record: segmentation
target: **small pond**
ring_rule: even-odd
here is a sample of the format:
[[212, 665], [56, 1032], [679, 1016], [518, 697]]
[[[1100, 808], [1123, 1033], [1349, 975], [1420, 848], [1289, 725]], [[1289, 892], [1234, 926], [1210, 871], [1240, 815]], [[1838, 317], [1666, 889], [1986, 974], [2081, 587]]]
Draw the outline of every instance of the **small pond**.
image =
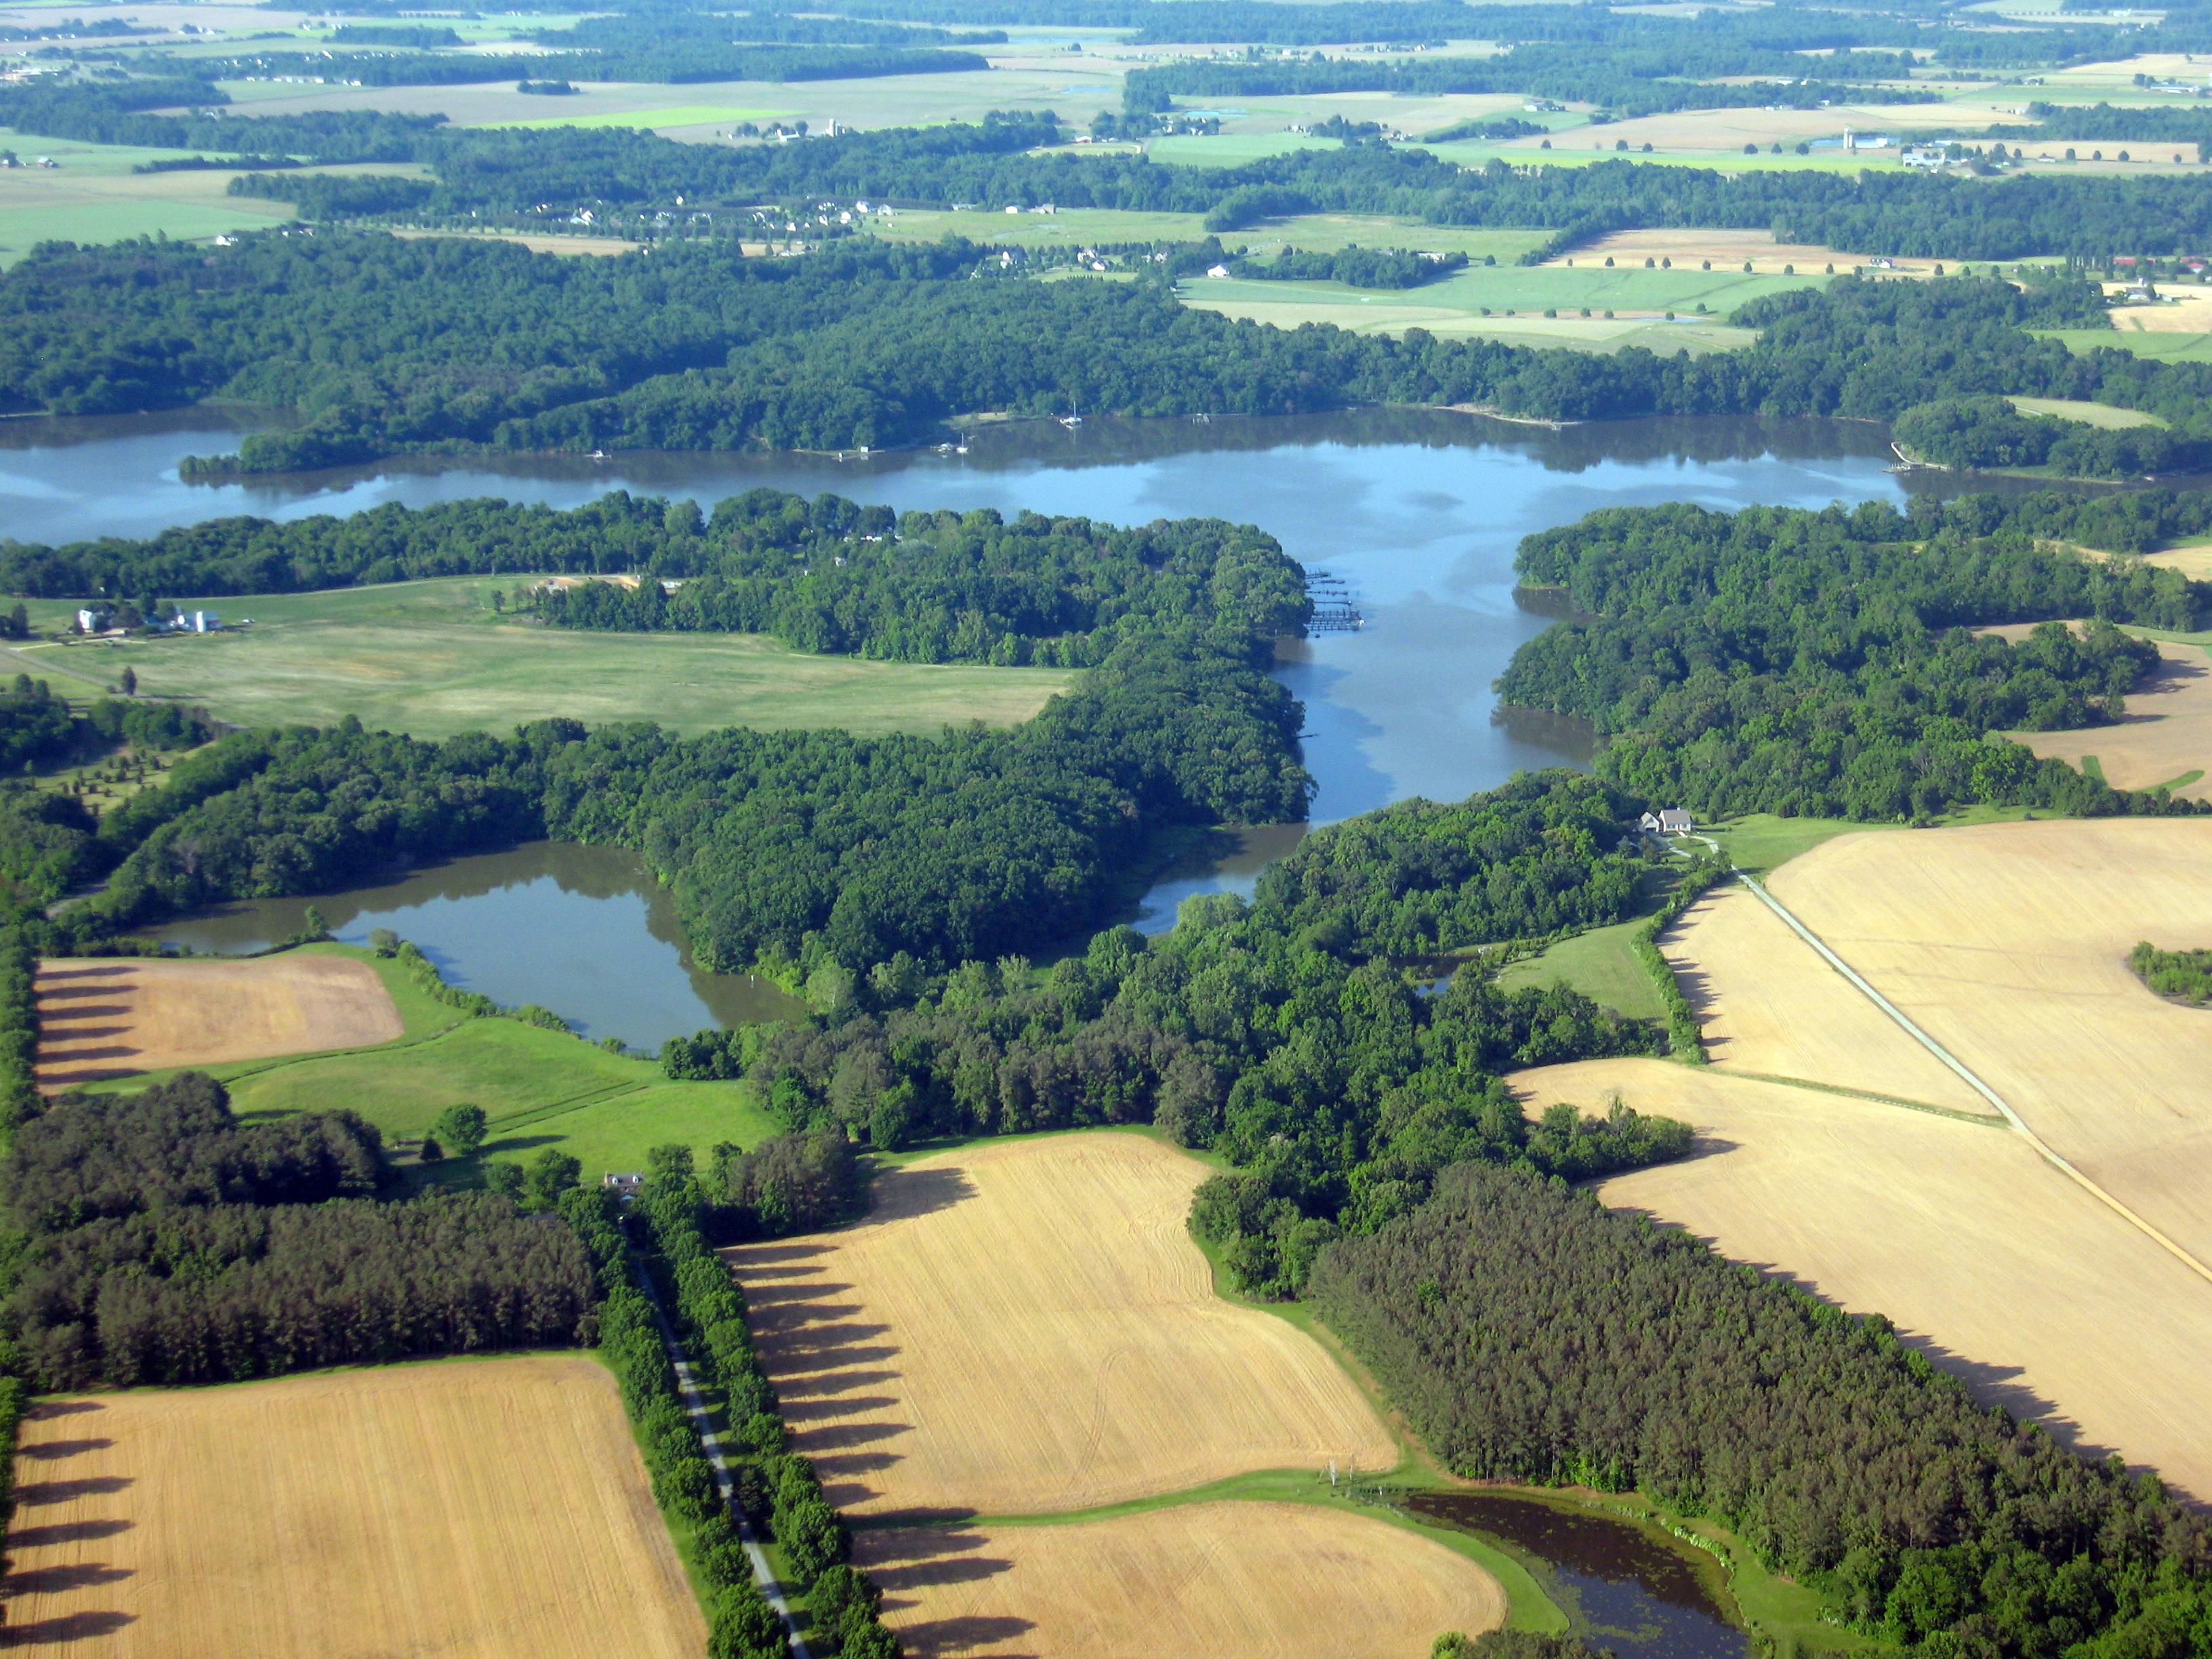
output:
[[241, 902], [179, 921], [160, 931], [158, 938], [203, 951], [241, 952], [266, 948], [303, 933], [311, 905], [343, 943], [362, 945], [374, 928], [387, 927], [422, 949], [451, 983], [511, 1006], [532, 1002], [551, 1009], [590, 1038], [619, 1037], [632, 1048], [654, 1049], [668, 1038], [711, 1027], [796, 1015], [800, 1006], [765, 980], [705, 971], [690, 957], [670, 897], [634, 854], [615, 848], [537, 842], [502, 851], [464, 857], [385, 884], [332, 895]]
[[1724, 1580], [1718, 1562], [1651, 1528], [1528, 1497], [1487, 1492], [1416, 1494], [1407, 1506], [1420, 1517], [1474, 1532], [1504, 1547], [1527, 1566], [1572, 1621], [1575, 1633], [1594, 1646], [1611, 1650], [1624, 1659], [1750, 1659], [1748, 1635], [1730, 1622]]

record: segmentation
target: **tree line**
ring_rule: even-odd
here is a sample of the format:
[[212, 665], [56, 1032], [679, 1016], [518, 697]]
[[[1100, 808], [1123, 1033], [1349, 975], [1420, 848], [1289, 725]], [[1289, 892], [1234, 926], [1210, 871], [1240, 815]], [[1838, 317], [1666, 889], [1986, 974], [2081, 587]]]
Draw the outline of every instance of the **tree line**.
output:
[[[2118, 794], [2076, 770], [1990, 736], [2010, 729], [2065, 729], [2118, 719], [2129, 692], [2157, 661], [2154, 646], [2120, 633], [2117, 621], [2189, 630], [2210, 593], [2171, 572], [2084, 558], [2039, 543], [2042, 497], [2015, 505], [1981, 497], [1946, 507], [1917, 501], [1909, 515], [1877, 502], [1815, 512], [1756, 507], [1730, 515], [1686, 505], [1609, 510], [1525, 539], [1516, 563], [1524, 584], [1560, 589], [1589, 619], [1564, 622], [1520, 647], [1498, 684], [1508, 701], [1590, 720], [1602, 738], [1597, 774], [1629, 793], [1721, 817], [1755, 811], [1869, 819], [1921, 818], [1971, 803], [2033, 805], [2074, 813], [2197, 810], [2160, 795]], [[1974, 630], [2017, 621], [2042, 624], [2014, 644]], [[2079, 634], [2054, 619], [2093, 618]]]
[[2116, 350], [2081, 357], [2027, 331], [2106, 324], [2096, 285], [2070, 279], [1882, 281], [1855, 277], [1748, 304], [1733, 319], [1761, 333], [1746, 350], [1700, 357], [1529, 349], [1489, 341], [1361, 336], [1326, 325], [1284, 331], [1183, 307], [1165, 280], [1035, 283], [961, 242], [910, 247], [846, 242], [803, 259], [742, 259], [731, 243], [678, 244], [645, 259], [565, 260], [481, 240], [410, 240], [356, 234], [252, 239], [218, 252], [146, 244], [40, 252], [1, 276], [0, 404], [75, 413], [175, 404], [218, 394], [300, 410], [301, 426], [254, 434], [207, 471], [290, 470], [410, 449], [793, 448], [875, 447], [932, 438], [963, 411], [1275, 412], [1379, 403], [1486, 403], [1510, 414], [1576, 420], [1657, 413], [1834, 414], [1886, 419], [1932, 398], [2008, 392], [2143, 408], [2187, 435], [2212, 428], [2212, 366], [2145, 362]]
[[234, 1381], [326, 1365], [592, 1340], [596, 1297], [586, 1258], [573, 1235], [553, 1218], [522, 1216], [506, 1200], [479, 1193], [380, 1204], [373, 1196], [384, 1171], [378, 1132], [348, 1112], [305, 1113], [251, 1126], [237, 1123], [219, 1083], [186, 1073], [133, 1096], [66, 1097], [16, 1124], [0, 1169], [0, 1208], [25, 1240], [1, 1315], [33, 1380], [46, 1388]]
[[[799, 975], [828, 961], [863, 967], [905, 951], [938, 963], [1023, 951], [1094, 922], [1154, 832], [1173, 823], [1280, 822], [1302, 817], [1310, 785], [1297, 758], [1298, 707], [1259, 665], [1273, 628], [1302, 617], [1304, 598], [1272, 541], [1205, 524], [1156, 527], [1120, 547], [1182, 562], [1160, 575], [1157, 611], [1030, 722], [1006, 732], [972, 726], [933, 738], [732, 729], [682, 740], [645, 725], [587, 730], [574, 721], [544, 720], [507, 738], [473, 733], [438, 744], [339, 726], [235, 733], [205, 747], [100, 818], [18, 816], [41, 833], [26, 843], [52, 892], [88, 875], [110, 874], [104, 890], [50, 924], [55, 939], [84, 943], [222, 898], [331, 890], [392, 865], [541, 836], [631, 846], [665, 878], [702, 963]], [[1060, 535], [1041, 520], [1023, 533]]]
[[1916, 1649], [1973, 1659], [2185, 1654], [2212, 1610], [2212, 1528], [2152, 1477], [2075, 1455], [2039, 1429], [1976, 1404], [1963, 1384], [1934, 1367], [1878, 1316], [1852, 1317], [1779, 1279], [1728, 1261], [1693, 1238], [1515, 1170], [1472, 1164], [1444, 1174], [1427, 1206], [1374, 1233], [1323, 1250], [1310, 1279], [1310, 1303], [1376, 1375], [1425, 1441], [1462, 1476], [1644, 1490], [1674, 1510], [1720, 1519], [1767, 1565], [1814, 1587], [1850, 1628]]
[[1893, 422], [1893, 439], [1901, 452], [1919, 461], [1959, 470], [2036, 470], [2074, 477], [2119, 479], [2201, 467], [2212, 457], [2212, 447], [2203, 441], [2180, 440], [2158, 424], [2104, 428], [2075, 420], [2024, 413], [2002, 397], [1983, 396], [1940, 400], [1907, 409]]
[[1575, 1179], [1680, 1155], [1688, 1132], [1665, 1119], [1553, 1113], [1532, 1124], [1497, 1079], [1513, 1066], [1664, 1048], [1656, 1027], [1613, 1016], [1564, 987], [1502, 992], [1480, 963], [1466, 963], [1437, 994], [1417, 993], [1392, 951], [1522, 939], [1631, 915], [1638, 897], [1618, 850], [1631, 804], [1577, 774], [1528, 775], [1452, 809], [1414, 804], [1317, 834], [1282, 878], [1270, 872], [1249, 904], [1226, 895], [1189, 900], [1172, 933], [1151, 940], [1124, 927], [1096, 934], [1082, 957], [1062, 959], [1038, 983], [1025, 961], [967, 960], [946, 974], [910, 959], [880, 959], [868, 975], [808, 981], [816, 1017], [803, 1025], [753, 1026], [670, 1042], [662, 1060], [672, 1076], [744, 1076], [783, 1125], [895, 1150], [912, 1139], [1151, 1121], [1182, 1144], [1224, 1154], [1233, 1169], [1202, 1188], [1193, 1224], [1221, 1245], [1237, 1283], [1262, 1295], [1295, 1295], [1318, 1247], [1341, 1231], [1366, 1231], [1420, 1202], [1437, 1170], [1469, 1157], [1516, 1162]]

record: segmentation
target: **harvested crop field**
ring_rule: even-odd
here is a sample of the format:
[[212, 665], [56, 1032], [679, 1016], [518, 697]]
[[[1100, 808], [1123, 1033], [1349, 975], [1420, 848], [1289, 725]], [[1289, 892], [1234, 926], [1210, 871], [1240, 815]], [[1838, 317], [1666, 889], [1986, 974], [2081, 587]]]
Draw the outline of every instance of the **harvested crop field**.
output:
[[1282, 1468], [1389, 1468], [1399, 1458], [1390, 1434], [1347, 1376], [1316, 1341], [1279, 1318], [1217, 1298], [1208, 1263], [1185, 1231], [1189, 1196], [1208, 1172], [1198, 1161], [1137, 1133], [1085, 1133], [994, 1142], [934, 1155], [878, 1175], [868, 1219], [836, 1232], [741, 1248], [727, 1253], [752, 1304], [753, 1323], [798, 1449], [813, 1459], [834, 1504], [862, 1516], [927, 1511], [1027, 1515], [1082, 1509], [1182, 1490], [1242, 1472]]
[[1609, 1179], [1599, 1190], [1607, 1204], [1646, 1211], [1711, 1242], [1727, 1256], [1762, 1265], [1856, 1312], [1882, 1312], [1911, 1340], [1965, 1376], [1984, 1399], [2041, 1421], [2087, 1450], [2117, 1449], [2201, 1498], [2212, 1498], [2212, 1439], [2203, 1431], [2203, 1356], [2212, 1346], [2212, 1287], [2045, 1163], [2012, 1131], [1653, 1060], [1613, 1060], [1520, 1073], [1510, 1082], [1532, 1104], [1600, 1103], [1617, 1091], [1631, 1105], [1683, 1118], [1698, 1130], [1702, 1156]]
[[[2212, 295], [2185, 294], [2163, 299], [2156, 304], [2125, 307], [2113, 311], [2112, 319], [2115, 331], [2195, 334], [2212, 331]], [[2124, 289], [2115, 284], [2108, 292], [2124, 293]]]
[[1205, 1655], [1209, 1659], [1423, 1659], [1440, 1631], [1476, 1632], [1502, 1626], [1507, 1610], [1503, 1589], [1485, 1570], [1440, 1543], [1380, 1520], [1304, 1504], [1218, 1502], [1178, 1505], [1107, 1520], [1060, 1525], [864, 1530], [855, 1534], [855, 1558], [884, 1589], [884, 1616], [914, 1659], [1016, 1659], [1017, 1656], [1082, 1656], [1084, 1659], [1149, 1659], [1160, 1655]]
[[54, 959], [40, 963], [35, 984], [40, 1034], [36, 1074], [42, 1087], [53, 1088], [131, 1073], [372, 1045], [398, 1039], [404, 1029], [388, 991], [367, 963], [337, 957], [289, 953], [252, 960]]
[[2161, 641], [2160, 668], [2138, 689], [2128, 694], [2126, 714], [2117, 722], [2091, 728], [2006, 734], [2041, 757], [2059, 758], [2080, 768], [2093, 760], [2106, 781], [2118, 789], [2146, 789], [2168, 784], [2177, 795], [2195, 799], [2212, 799], [2212, 660], [2202, 646], [2175, 641]]
[[1661, 942], [1661, 949], [1701, 1020], [1708, 1056], [1722, 1069], [1850, 1088], [1954, 1110], [1995, 1116], [1988, 1103], [1837, 973], [1747, 888], [1733, 884], [1706, 894]]
[[2103, 1188], [2206, 1264], [2212, 1261], [2212, 1016], [2210, 1012], [2173, 1006], [2152, 994], [2127, 967], [2127, 952], [2140, 939], [2169, 949], [2212, 945], [2212, 823], [2203, 819], [2109, 819], [1984, 825], [1838, 837], [1777, 870], [1769, 889], [1838, 955], [1999, 1093], [2039, 1135]]
[[650, 1492], [611, 1372], [582, 1355], [546, 1355], [342, 1371], [220, 1388], [132, 1391], [41, 1401], [23, 1424], [9, 1553], [8, 1645], [35, 1655], [131, 1659], [312, 1659], [405, 1654], [421, 1659], [599, 1659], [618, 1629], [624, 1656], [690, 1659], [704, 1649], [704, 1623]]

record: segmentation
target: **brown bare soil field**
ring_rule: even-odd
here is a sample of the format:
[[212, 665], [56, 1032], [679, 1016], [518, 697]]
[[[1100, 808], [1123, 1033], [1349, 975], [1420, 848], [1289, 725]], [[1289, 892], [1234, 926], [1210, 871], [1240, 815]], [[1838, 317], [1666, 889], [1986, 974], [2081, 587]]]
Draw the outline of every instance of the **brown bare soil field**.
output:
[[8, 1645], [54, 1659], [313, 1659], [404, 1654], [417, 1659], [599, 1659], [615, 1646], [641, 1659], [692, 1659], [704, 1650], [704, 1625], [650, 1491], [611, 1373], [581, 1355], [550, 1355], [336, 1372], [220, 1388], [132, 1391], [41, 1401], [24, 1422], [9, 1553]]
[[1215, 1659], [1420, 1659], [1443, 1630], [1476, 1632], [1501, 1626], [1507, 1609], [1502, 1587], [1479, 1565], [1432, 1540], [1377, 1519], [1298, 1503], [1216, 1502], [1174, 1506], [1107, 1520], [1060, 1525], [864, 1530], [855, 1535], [855, 1558], [884, 1589], [884, 1616], [914, 1659], [1153, 1659], [1164, 1654]]
[[[1686, 228], [1613, 232], [1545, 263], [1562, 267], [1571, 258], [1578, 268], [1600, 264], [1609, 255], [1623, 264], [1639, 264], [1645, 258], [1670, 258], [1678, 267], [1697, 268], [1700, 261], [1711, 259], [1717, 270], [1740, 270], [1747, 259], [1757, 274], [1781, 274], [1785, 265], [1795, 266], [1797, 275], [1820, 274], [1830, 263], [1840, 272], [1867, 265], [1869, 255], [1841, 252], [1822, 245], [1778, 243], [1770, 232]], [[1931, 275], [1937, 260], [1899, 258], [1893, 266], [1897, 275]]]
[[2212, 1337], [2212, 1287], [2040, 1158], [2020, 1135], [2005, 1129], [1651, 1060], [1613, 1060], [1544, 1068], [1513, 1077], [1515, 1089], [1535, 1104], [1598, 1103], [1616, 1091], [1632, 1105], [1684, 1118], [1699, 1131], [1702, 1156], [1609, 1179], [1599, 1190], [1607, 1204], [1643, 1210], [1708, 1240], [1728, 1256], [1775, 1269], [1851, 1311], [1883, 1313], [1931, 1357], [1961, 1374], [1984, 1400], [2038, 1419], [2084, 1450], [2115, 1449], [2201, 1498], [2212, 1498], [2212, 1438], [2203, 1431], [2202, 1374]]
[[41, 963], [35, 983], [41, 1034], [36, 1069], [40, 1084], [48, 1088], [143, 1072], [371, 1045], [398, 1039], [404, 1028], [386, 988], [367, 963], [342, 957], [291, 953], [250, 960], [57, 959]]
[[1716, 890], [1695, 904], [1660, 946], [1700, 1018], [1711, 1060], [1724, 1069], [1823, 1083], [1993, 1117], [1989, 1103], [1838, 974], [1748, 890], [1734, 884]]
[[[2086, 757], [2094, 757], [2107, 782], [2118, 788], [2145, 789], [2170, 782], [2194, 770], [2208, 775], [2175, 789], [2175, 794], [2193, 799], [2212, 799], [2212, 659], [2201, 646], [2162, 641], [2159, 671], [2138, 690], [2129, 694], [2125, 716], [2112, 725], [2064, 731], [2006, 733], [2041, 757], [2059, 758], [2079, 768]], [[2210, 550], [2190, 550], [2200, 555]]]
[[1984, 825], [1838, 837], [1788, 862], [1770, 878], [1770, 890], [1844, 960], [2005, 1098], [2034, 1131], [2103, 1188], [2206, 1264], [2212, 1256], [2212, 1012], [2172, 1005], [2152, 994], [2126, 966], [2127, 951], [2142, 939], [2169, 949], [2212, 945], [2212, 821], [2115, 819]]
[[1038, 1514], [1082, 1509], [1182, 1490], [1241, 1472], [1291, 1468], [1389, 1468], [1399, 1456], [1390, 1434], [1346, 1374], [1317, 1343], [1279, 1318], [1217, 1298], [1208, 1263], [1185, 1230], [1189, 1196], [1208, 1171], [1195, 1160], [1138, 1133], [1088, 1133], [989, 1143], [942, 1153], [878, 1175], [870, 1217], [849, 1230], [729, 1251], [797, 1448], [814, 1460], [833, 1504], [853, 1513]]

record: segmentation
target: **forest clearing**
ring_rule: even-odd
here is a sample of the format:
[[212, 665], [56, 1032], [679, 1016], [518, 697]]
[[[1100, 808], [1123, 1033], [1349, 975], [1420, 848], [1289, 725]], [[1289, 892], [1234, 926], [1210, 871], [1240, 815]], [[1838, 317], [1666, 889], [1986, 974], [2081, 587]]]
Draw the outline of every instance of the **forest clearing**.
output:
[[1481, 1632], [1505, 1622], [1506, 1598], [1494, 1577], [1449, 1547], [1400, 1525], [1310, 1503], [1206, 1502], [1152, 1509], [1106, 1520], [1048, 1525], [866, 1529], [855, 1535], [856, 1559], [884, 1589], [884, 1615], [915, 1659], [1006, 1659], [1037, 1654], [1083, 1655], [1087, 1659], [1146, 1659], [1160, 1654], [1212, 1655], [1223, 1659], [1304, 1659], [1317, 1651], [1316, 1632], [1326, 1632], [1331, 1659], [1422, 1659], [1438, 1631]]
[[940, 1509], [1010, 1516], [1071, 1510], [1172, 1492], [1243, 1472], [1284, 1468], [1389, 1469], [1399, 1459], [1393, 1437], [1349, 1378], [1315, 1340], [1279, 1317], [1217, 1297], [1209, 1264], [1184, 1225], [1191, 1194], [1208, 1171], [1200, 1162], [1138, 1133], [1081, 1133], [980, 1145], [928, 1156], [877, 1175], [871, 1215], [850, 1229], [727, 1252], [750, 1304], [763, 1362], [783, 1401], [795, 1448], [812, 1458], [833, 1504], [861, 1516]]
[[581, 1659], [607, 1652], [611, 1628], [638, 1659], [690, 1659], [706, 1636], [695, 1599], [651, 1495], [611, 1373], [585, 1355], [544, 1355], [331, 1372], [219, 1388], [138, 1390], [42, 1401], [24, 1421], [10, 1557], [9, 1645], [36, 1656], [81, 1655], [89, 1637], [112, 1659], [322, 1659], [336, 1652], [470, 1656], [471, 1659]]
[[1996, 1117], [1988, 1103], [1828, 965], [1748, 889], [1732, 884], [1711, 890], [1660, 942], [1660, 949], [1699, 1018], [1707, 1054], [1720, 1069], [1866, 1091], [1952, 1110]]
[[2212, 1453], [2201, 1430], [2202, 1357], [2212, 1341], [2212, 1287], [2050, 1165], [2012, 1131], [1858, 1099], [1643, 1060], [1589, 1061], [1522, 1072], [1508, 1080], [1534, 1109], [1562, 1100], [1589, 1109], [1615, 1093], [1638, 1109], [1662, 1110], [1692, 1123], [1700, 1135], [1700, 1156], [1607, 1179], [1597, 1190], [1607, 1205], [1642, 1210], [1857, 1313], [1880, 1312], [1930, 1356], [1964, 1375], [1981, 1399], [2045, 1424], [2090, 1451], [2113, 1449], [2201, 1498], [2212, 1494]]
[[2203, 1261], [2212, 1261], [2212, 1111], [2203, 1104], [2203, 1080], [2212, 1060], [2212, 1018], [2157, 998], [2129, 969], [2127, 953], [2141, 939], [2172, 950], [2212, 942], [2212, 822], [2186, 818], [2050, 821], [1952, 828], [1898, 835], [1847, 835], [1821, 845], [1774, 872], [1769, 890], [1841, 957], [2004, 1098], [2035, 1132], [2104, 1189]]
[[277, 957], [208, 961], [168, 961], [137, 958], [50, 961], [41, 963], [35, 985], [41, 1036], [37, 1072], [40, 1085], [51, 1089], [125, 1074], [374, 1045], [399, 1038], [404, 1028], [392, 998], [374, 969], [360, 960], [294, 953]]

